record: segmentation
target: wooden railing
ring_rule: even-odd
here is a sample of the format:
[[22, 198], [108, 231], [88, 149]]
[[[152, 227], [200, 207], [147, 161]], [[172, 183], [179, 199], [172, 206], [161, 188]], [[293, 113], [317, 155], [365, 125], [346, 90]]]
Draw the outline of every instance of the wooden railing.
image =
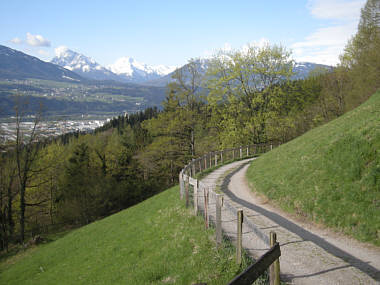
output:
[[257, 145], [241, 146], [237, 148], [232, 148], [219, 151], [210, 152], [188, 163], [182, 170], [179, 175], [180, 193], [180, 198], [186, 200], [186, 208], [193, 204], [195, 216], [199, 213], [203, 215], [206, 229], [212, 222], [215, 226], [216, 240], [218, 247], [222, 242], [222, 217], [225, 216], [235, 217], [237, 223], [236, 242], [236, 262], [241, 265], [242, 259], [242, 230], [243, 224], [266, 244], [270, 249], [244, 271], [233, 279], [229, 284], [250, 284], [256, 280], [269, 266], [270, 270], [270, 284], [280, 284], [279, 274], [280, 270], [279, 263], [279, 257], [281, 254], [280, 247], [276, 239], [276, 233], [270, 232], [269, 236], [253, 223], [250, 219], [244, 218], [243, 210], [239, 208], [226, 196], [221, 193], [217, 193], [215, 189], [217, 185], [208, 186], [198, 179], [195, 178], [197, 174], [211, 168], [220, 166], [233, 161], [257, 156], [271, 150], [276, 146], [269, 144], [259, 144]]

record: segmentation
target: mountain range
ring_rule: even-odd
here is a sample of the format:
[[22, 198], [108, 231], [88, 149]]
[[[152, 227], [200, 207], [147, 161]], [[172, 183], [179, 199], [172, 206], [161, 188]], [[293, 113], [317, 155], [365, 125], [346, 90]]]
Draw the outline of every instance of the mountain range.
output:
[[[56, 57], [53, 58], [51, 62], [65, 68], [77, 73], [85, 78], [97, 80], [112, 80], [127, 83], [134, 83], [146, 85], [163, 87], [173, 80], [172, 75], [176, 68], [175, 66], [168, 66], [162, 65], [154, 66], [141, 63], [130, 57], [122, 57], [116, 60], [116, 62], [104, 68], [93, 59], [84, 55], [71, 50], [65, 47], [60, 47], [56, 49]], [[297, 62], [294, 67], [294, 74], [293, 79], [301, 79], [307, 77], [311, 71], [317, 68], [324, 68], [331, 69], [331, 66], [307, 62]], [[201, 74], [205, 74], [209, 64], [209, 59], [198, 59], [196, 61], [198, 72]]]
[[86, 78], [96, 80], [112, 80], [127, 83], [142, 83], [146, 81], [154, 80], [166, 75], [174, 71], [176, 67], [160, 65], [154, 66], [141, 63], [130, 57], [123, 57], [118, 59], [115, 63], [105, 67], [102, 66], [93, 59], [84, 55], [71, 50], [65, 47], [59, 47], [55, 49], [56, 56], [50, 62], [77, 73]]
[[[123, 83], [129, 83], [152, 86], [163, 87], [168, 83], [172, 81], [172, 76], [176, 67], [163, 65], [153, 66], [141, 63], [129, 57], [123, 57], [118, 59], [115, 63], [105, 67], [96, 62], [94, 59], [64, 47], [60, 47], [56, 49], [56, 55], [50, 63], [45, 62], [16, 50], [0, 45], [0, 78], [14, 79], [31, 78], [35, 78], [62, 81], [79, 81], [83, 82], [89, 80], [113, 81]], [[317, 68], [322, 68], [333, 69], [329, 66], [307, 62], [300, 62], [295, 64], [293, 79], [301, 79], [307, 77], [311, 71]], [[199, 74], [205, 74], [209, 63], [209, 59], [199, 59], [196, 61]]]

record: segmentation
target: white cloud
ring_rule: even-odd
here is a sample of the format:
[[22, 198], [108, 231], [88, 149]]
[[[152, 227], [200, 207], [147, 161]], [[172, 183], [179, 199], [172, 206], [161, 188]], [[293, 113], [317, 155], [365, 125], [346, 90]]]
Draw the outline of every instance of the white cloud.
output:
[[349, 19], [354, 20], [358, 20], [360, 16], [360, 12], [366, 1], [364, 0], [347, 1], [341, 0], [309, 0], [308, 7], [312, 15], [317, 18], [322, 19], [337, 19], [344, 20]]
[[298, 49], [293, 49], [293, 57], [299, 62], [312, 62], [321, 64], [332, 65], [337, 65], [339, 62], [339, 56], [342, 52], [341, 46], [330, 46], [322, 48], [316, 47]]
[[39, 35], [32, 35], [31, 33], [27, 33], [26, 36], [26, 42], [28, 45], [35, 46], [46, 47], [50, 47], [51, 45], [50, 41], [44, 38], [43, 36]]
[[293, 51], [294, 58], [298, 61], [308, 61], [325, 64], [336, 65], [339, 61], [339, 56], [343, 51], [345, 46], [350, 38], [356, 33], [361, 9], [365, 2], [364, 0], [345, 1], [341, 0], [311, 0], [308, 4], [309, 12], [316, 18], [321, 19], [334, 20], [334, 23], [327, 27], [319, 28], [313, 32], [302, 41], [292, 44], [291, 47]]
[[21, 44], [22, 42], [22, 40], [21, 39], [16, 37], [17, 38], [13, 38], [11, 41], [12, 43], [17, 44]]
[[348, 38], [350, 38], [356, 29], [356, 24], [352, 22], [344, 25], [333, 26], [324, 28], [321, 28], [314, 32], [310, 35], [306, 37], [305, 41], [296, 43], [291, 47], [298, 48], [304, 47], [323, 46], [332, 46], [341, 45], [346, 43]]

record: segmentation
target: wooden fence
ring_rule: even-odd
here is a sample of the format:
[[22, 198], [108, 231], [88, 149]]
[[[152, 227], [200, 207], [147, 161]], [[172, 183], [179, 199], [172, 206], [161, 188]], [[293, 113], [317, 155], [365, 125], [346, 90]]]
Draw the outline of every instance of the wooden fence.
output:
[[236, 261], [239, 265], [242, 260], [242, 240], [243, 236], [242, 232], [243, 224], [258, 236], [270, 249], [265, 253], [254, 263], [247, 268], [239, 275], [234, 278], [229, 284], [251, 284], [269, 267], [270, 284], [280, 284], [279, 274], [280, 272], [279, 257], [281, 254], [279, 245], [274, 232], [270, 232], [269, 236], [266, 234], [250, 220], [244, 217], [243, 210], [237, 207], [226, 197], [222, 194], [215, 191], [215, 185], [211, 186], [207, 186], [201, 181], [195, 178], [196, 174], [211, 168], [219, 166], [227, 162], [256, 156], [273, 149], [276, 146], [268, 144], [259, 144], [210, 152], [201, 157], [194, 159], [185, 166], [179, 174], [180, 194], [180, 198], [186, 200], [186, 208], [193, 204], [195, 216], [199, 213], [203, 215], [205, 223], [205, 228], [209, 227], [210, 223], [214, 224], [216, 231], [216, 242], [218, 246], [222, 243], [222, 216], [227, 215], [236, 217]]

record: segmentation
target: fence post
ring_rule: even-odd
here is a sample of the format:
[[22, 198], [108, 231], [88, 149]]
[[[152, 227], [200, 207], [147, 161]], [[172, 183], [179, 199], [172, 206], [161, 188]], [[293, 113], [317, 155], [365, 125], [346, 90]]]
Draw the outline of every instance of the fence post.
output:
[[237, 252], [236, 250], [237, 256], [237, 264], [239, 264], [240, 265], [242, 261], [242, 233], [243, 215], [243, 210], [241, 209], [240, 208], [237, 212]]
[[192, 162], [192, 177], [195, 177], [196, 171], [195, 173], [196, 169], [195, 164], [195, 160], [193, 157]]
[[190, 176], [187, 176], [187, 178], [185, 182], [185, 194], [186, 204], [186, 208], [190, 207], [189, 206], [189, 180]]
[[[279, 259], [276, 259], [272, 264], [269, 269], [269, 271], [270, 285], [280, 285], [280, 268]], [[277, 237], [275, 232], [271, 231], [270, 234], [270, 247], [272, 247], [276, 244], [277, 240]]]
[[249, 154], [249, 145], [247, 145], [247, 154], [246, 154], [248, 158]]
[[222, 194], [216, 194], [216, 240], [217, 246], [220, 246], [222, 242], [222, 234], [221, 217], [221, 211], [223, 196]]
[[205, 227], [207, 230], [209, 226], [208, 209], [208, 199], [209, 193], [207, 192], [209, 192], [207, 187], [205, 187], [204, 190], [204, 213], [205, 217], [204, 215], [205, 223]]
[[197, 179], [196, 182], [194, 185], [193, 189], [194, 189], [193, 193], [194, 203], [194, 211], [195, 215], [197, 215], [198, 209], [198, 187], [199, 183]]
[[179, 183], [180, 197], [181, 201], [183, 198], [183, 194], [182, 190], [183, 192], [182, 175], [182, 170], [179, 174]]
[[240, 146], [240, 159], [242, 159], [242, 146]]

